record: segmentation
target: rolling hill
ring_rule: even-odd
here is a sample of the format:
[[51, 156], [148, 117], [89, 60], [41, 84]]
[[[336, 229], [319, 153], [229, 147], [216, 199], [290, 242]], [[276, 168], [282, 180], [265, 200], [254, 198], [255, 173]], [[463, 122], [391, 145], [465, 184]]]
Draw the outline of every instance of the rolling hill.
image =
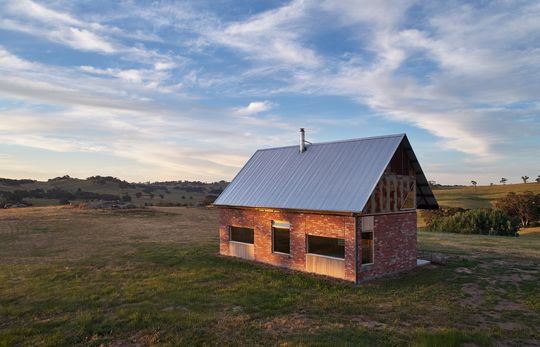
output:
[[84, 179], [73, 178], [65, 176], [44, 181], [0, 179], [0, 197], [15, 194], [23, 197], [23, 201], [34, 206], [43, 206], [63, 204], [69, 202], [76, 203], [88, 200], [122, 200], [138, 206], [150, 205], [161, 206], [201, 206], [212, 202], [226, 186], [227, 182], [223, 181], [210, 183], [195, 181], [183, 181], [131, 183], [112, 177], [95, 176]]
[[531, 191], [540, 195], [540, 183], [533, 182], [535, 183], [528, 183], [486, 186], [477, 186], [476, 188], [471, 186], [451, 188], [434, 188], [433, 192], [440, 206], [453, 207], [459, 207], [471, 209], [474, 208], [487, 208], [492, 207], [492, 202], [499, 198], [504, 196], [510, 192], [520, 193], [527, 191]]
[[[0, 179], [0, 195], [4, 192], [13, 192], [18, 191], [31, 192], [30, 196], [24, 197], [24, 201], [34, 206], [56, 205], [68, 201], [77, 203], [84, 200], [101, 199], [107, 200], [124, 199], [136, 205], [179, 206], [199, 206], [212, 202], [229, 183], [224, 181], [209, 183], [194, 181], [183, 181], [131, 183], [112, 177], [95, 176], [84, 179], [72, 178], [67, 176], [50, 179], [46, 181]], [[487, 208], [492, 206], [492, 202], [510, 192], [517, 192], [532, 191], [540, 194], [540, 183], [536, 183], [483, 186], [434, 187], [433, 191], [438, 201], [440, 206], [470, 208]]]

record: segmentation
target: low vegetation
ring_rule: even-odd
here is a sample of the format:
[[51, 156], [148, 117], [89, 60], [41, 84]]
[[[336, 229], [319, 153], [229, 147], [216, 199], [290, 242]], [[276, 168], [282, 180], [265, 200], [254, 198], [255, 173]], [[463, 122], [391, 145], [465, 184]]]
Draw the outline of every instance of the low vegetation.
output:
[[422, 211], [421, 215], [425, 224], [424, 229], [429, 231], [446, 232], [469, 234], [484, 234], [493, 235], [516, 236], [519, 228], [526, 228], [532, 223], [537, 224], [540, 219], [540, 194], [536, 194], [530, 191], [526, 191], [518, 194], [511, 192], [506, 195], [495, 200], [493, 204], [495, 208], [469, 210], [458, 207], [442, 207], [437, 210], [432, 210]]
[[104, 211], [48, 207], [0, 210], [0, 346], [143, 345], [291, 345], [441, 346], [538, 345], [540, 337], [540, 228], [530, 229], [519, 238], [441, 233], [419, 233], [419, 250], [423, 253], [443, 253], [451, 258], [446, 266], [426, 266], [410, 272], [360, 285], [356, 285], [218, 256], [217, 210], [201, 208], [156, 208], [140, 210]]
[[427, 225], [426, 230], [437, 232], [446, 232], [468, 234], [500, 235], [503, 236], [516, 236], [519, 228], [519, 220], [517, 217], [508, 215], [506, 212], [496, 209], [476, 209], [457, 213], [453, 215], [434, 219]]

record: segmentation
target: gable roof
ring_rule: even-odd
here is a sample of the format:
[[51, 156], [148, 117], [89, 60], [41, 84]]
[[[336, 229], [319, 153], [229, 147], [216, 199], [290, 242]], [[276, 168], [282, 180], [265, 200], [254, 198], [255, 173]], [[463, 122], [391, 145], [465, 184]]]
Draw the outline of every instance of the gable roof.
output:
[[405, 134], [392, 135], [313, 144], [308, 146], [306, 152], [300, 153], [298, 146], [290, 146], [257, 150], [228, 186], [215, 201], [213, 205], [222, 206], [252, 207], [360, 213], [399, 146], [403, 142], [417, 176], [417, 208], [438, 208], [437, 203], [409, 143]]

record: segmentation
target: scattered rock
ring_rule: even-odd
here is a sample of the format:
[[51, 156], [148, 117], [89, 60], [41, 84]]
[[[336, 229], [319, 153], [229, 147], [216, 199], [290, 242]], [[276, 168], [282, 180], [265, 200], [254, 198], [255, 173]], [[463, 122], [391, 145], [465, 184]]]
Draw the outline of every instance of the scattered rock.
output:
[[455, 257], [447, 255], [441, 253], [429, 252], [420, 252], [419, 257], [420, 258], [427, 260], [434, 264], [440, 265], [444, 265], [448, 264], [450, 260], [451, 260], [457, 257]]

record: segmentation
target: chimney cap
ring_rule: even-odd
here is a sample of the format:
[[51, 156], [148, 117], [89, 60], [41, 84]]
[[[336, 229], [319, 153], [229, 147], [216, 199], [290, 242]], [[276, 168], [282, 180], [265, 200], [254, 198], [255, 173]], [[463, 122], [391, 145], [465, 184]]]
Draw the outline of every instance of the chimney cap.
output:
[[305, 128], [300, 128], [300, 144], [299, 149], [300, 153], [302, 153], [306, 151], [305, 131], [304, 129]]

